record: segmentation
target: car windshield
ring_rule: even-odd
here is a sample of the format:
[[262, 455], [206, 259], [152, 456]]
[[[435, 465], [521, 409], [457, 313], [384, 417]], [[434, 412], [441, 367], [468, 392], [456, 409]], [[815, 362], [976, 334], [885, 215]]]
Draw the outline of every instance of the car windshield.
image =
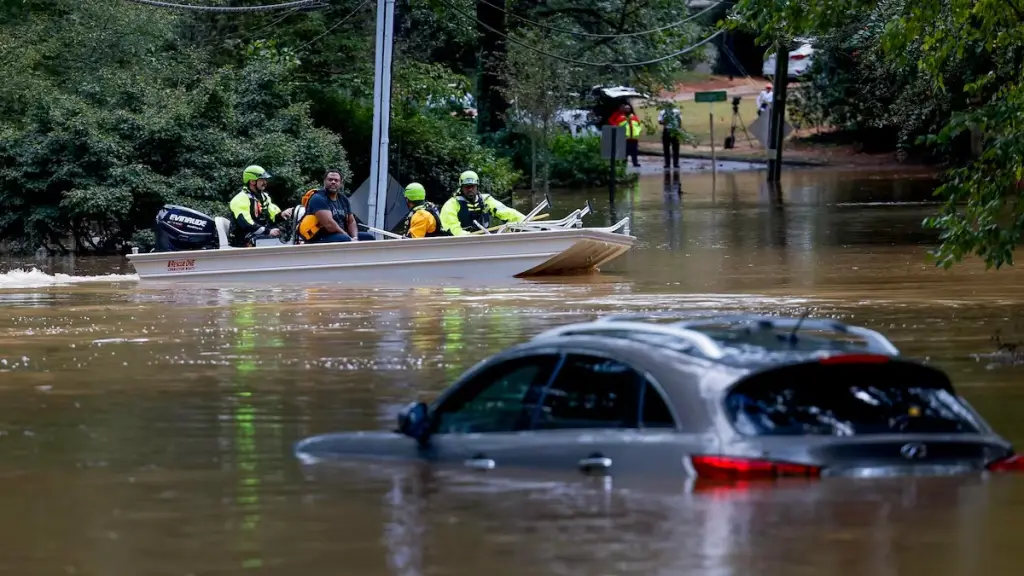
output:
[[980, 426], [962, 402], [933, 371], [922, 368], [918, 370], [892, 369], [888, 365], [872, 366], [841, 365], [837, 366], [810, 365], [815, 369], [781, 369], [762, 374], [738, 385], [725, 397], [727, 417], [741, 434], [757, 436], [796, 435], [822, 435], [845, 436], [902, 433], [980, 433]]

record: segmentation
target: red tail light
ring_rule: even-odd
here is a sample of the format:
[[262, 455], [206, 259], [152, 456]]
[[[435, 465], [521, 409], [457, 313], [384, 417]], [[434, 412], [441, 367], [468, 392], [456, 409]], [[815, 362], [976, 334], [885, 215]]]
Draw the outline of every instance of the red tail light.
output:
[[825, 365], [848, 364], [874, 364], [887, 363], [890, 357], [884, 355], [870, 354], [844, 354], [826, 358], [819, 360], [819, 364]]
[[816, 477], [820, 475], [821, 467], [767, 460], [701, 455], [703, 456], [692, 456], [691, 460], [698, 477], [724, 480], [762, 478], [793, 477]]
[[989, 463], [986, 467], [989, 471], [1002, 472], [1024, 472], [1024, 458], [1015, 454], [1008, 457]]
[[789, 59], [792, 60], [802, 60], [806, 58], [808, 56], [801, 54], [797, 54], [793, 55], [790, 55]]

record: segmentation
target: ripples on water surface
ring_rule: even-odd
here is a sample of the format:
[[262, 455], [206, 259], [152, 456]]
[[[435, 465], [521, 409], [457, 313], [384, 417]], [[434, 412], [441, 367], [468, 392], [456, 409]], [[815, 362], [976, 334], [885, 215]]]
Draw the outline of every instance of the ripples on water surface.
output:
[[[596, 277], [576, 282], [522, 282], [494, 289], [475, 287], [355, 290], [337, 287], [222, 289], [151, 288], [137, 285], [130, 265], [123, 259], [0, 261], [0, 421], [0, 533], [4, 538], [0, 572], [15, 574], [205, 574], [256, 571], [279, 574], [731, 574], [1015, 574], [1024, 491], [1018, 478], [828, 482], [755, 490], [714, 490], [652, 479], [648, 485], [605, 485], [601, 480], [479, 475], [407, 465], [301, 467], [290, 454], [294, 440], [325, 431], [391, 427], [397, 410], [410, 400], [432, 398], [455, 376], [487, 355], [550, 327], [611, 311], [748, 312], [828, 315], [884, 331], [903, 352], [946, 368], [971, 402], [1013, 443], [1024, 445], [1022, 370], [996, 354], [991, 338], [998, 329], [1007, 341], [1024, 335], [1021, 271], [986, 272], [974, 262], [944, 273], [923, 259], [930, 234], [920, 230], [932, 184], [919, 176], [895, 182], [871, 174], [809, 171], [786, 174], [786, 201], [779, 204], [760, 185], [763, 174], [718, 174], [713, 191], [709, 175], [646, 179], [637, 191], [621, 191], [613, 214], [599, 191], [593, 224], [627, 215], [643, 244]], [[588, 195], [555, 195], [558, 214], [580, 206]]]

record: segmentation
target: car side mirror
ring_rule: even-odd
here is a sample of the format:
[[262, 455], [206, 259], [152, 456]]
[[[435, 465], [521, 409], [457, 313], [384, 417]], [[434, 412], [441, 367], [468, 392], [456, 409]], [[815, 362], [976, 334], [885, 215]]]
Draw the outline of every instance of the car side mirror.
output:
[[413, 402], [406, 406], [398, 415], [398, 432], [417, 440], [422, 440], [425, 436], [429, 428], [429, 411], [427, 405], [422, 402]]

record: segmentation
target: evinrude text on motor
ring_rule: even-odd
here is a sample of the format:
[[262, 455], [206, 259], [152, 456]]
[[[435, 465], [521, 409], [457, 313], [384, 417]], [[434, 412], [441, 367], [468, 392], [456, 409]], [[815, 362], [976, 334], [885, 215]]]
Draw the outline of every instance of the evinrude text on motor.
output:
[[168, 252], [219, 249], [220, 245], [215, 219], [206, 214], [179, 205], [165, 205], [157, 214], [154, 227], [156, 242], [155, 252]]

